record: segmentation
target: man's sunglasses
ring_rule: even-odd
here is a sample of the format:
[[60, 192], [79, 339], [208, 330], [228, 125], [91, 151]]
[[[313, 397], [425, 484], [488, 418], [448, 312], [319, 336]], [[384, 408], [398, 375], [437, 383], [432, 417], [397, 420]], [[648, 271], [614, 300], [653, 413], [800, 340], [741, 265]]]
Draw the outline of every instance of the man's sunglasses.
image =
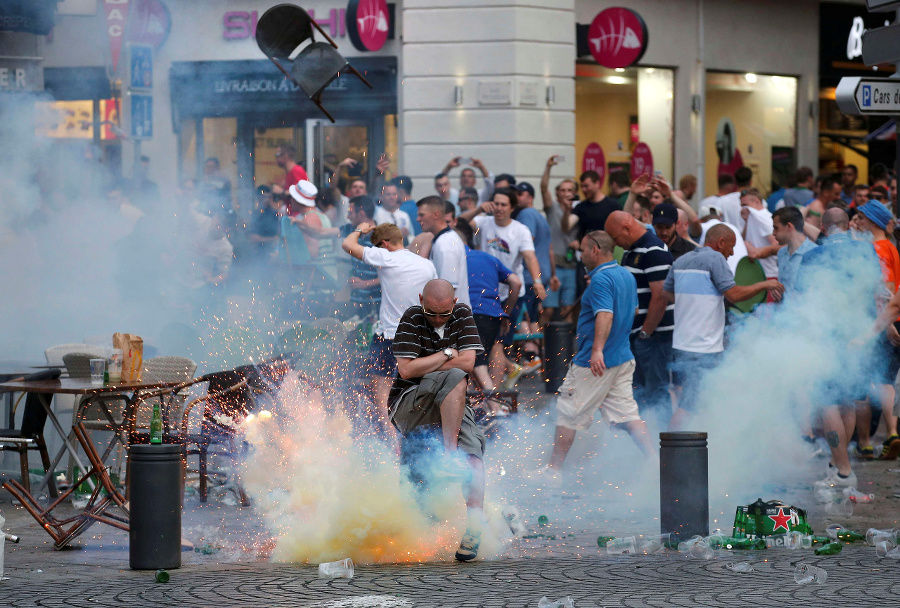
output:
[[433, 312], [423, 309], [423, 314], [427, 317], [447, 317], [452, 316], [452, 311], [446, 312]]

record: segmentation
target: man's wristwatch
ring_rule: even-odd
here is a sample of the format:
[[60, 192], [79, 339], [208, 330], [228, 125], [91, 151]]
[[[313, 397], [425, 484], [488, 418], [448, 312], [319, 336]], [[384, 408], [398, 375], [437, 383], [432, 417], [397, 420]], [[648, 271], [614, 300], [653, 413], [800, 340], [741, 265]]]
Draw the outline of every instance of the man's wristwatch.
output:
[[638, 338], [644, 340], [649, 339], [651, 335], [646, 332], [642, 330], [638, 333]]
[[450, 348], [446, 348], [442, 351], [445, 356], [446, 356], [448, 360], [453, 358], [454, 356], [453, 350]]

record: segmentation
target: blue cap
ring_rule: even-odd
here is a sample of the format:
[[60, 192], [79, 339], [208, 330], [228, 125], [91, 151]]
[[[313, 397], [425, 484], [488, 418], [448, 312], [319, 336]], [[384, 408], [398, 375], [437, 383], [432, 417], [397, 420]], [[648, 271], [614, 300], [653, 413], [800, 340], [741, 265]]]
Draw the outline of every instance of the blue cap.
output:
[[884, 204], [876, 200], [871, 200], [859, 207], [859, 211], [883, 230], [887, 228], [888, 223], [892, 220], [892, 214]]

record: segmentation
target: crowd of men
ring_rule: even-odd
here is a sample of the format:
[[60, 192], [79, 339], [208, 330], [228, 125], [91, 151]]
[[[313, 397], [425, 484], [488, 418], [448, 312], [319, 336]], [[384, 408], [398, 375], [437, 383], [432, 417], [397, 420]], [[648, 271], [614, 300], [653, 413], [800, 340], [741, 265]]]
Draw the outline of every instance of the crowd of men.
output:
[[[857, 485], [852, 459], [895, 459], [900, 453], [894, 383], [900, 364], [900, 261], [894, 236], [896, 181], [882, 164], [873, 166], [869, 185], [859, 183], [856, 167], [847, 164], [840, 174], [815, 177], [807, 167], [797, 170], [786, 187], [765, 196], [746, 167], [718, 176], [718, 194], [690, 204], [697, 191], [697, 179], [684, 175], [675, 190], [661, 174], [630, 178], [622, 171], [611, 173], [604, 193], [604, 179], [594, 170], [550, 185], [557, 156], [548, 158], [538, 188], [509, 174], [492, 174], [479, 159], [455, 157], [434, 177], [433, 193], [414, 199], [412, 178], [390, 174], [390, 163], [382, 156], [369, 179], [341, 177], [353, 159], [335, 164], [330, 182], [320, 189], [310, 182], [290, 146], [281, 146], [276, 157], [285, 172], [284, 182], [261, 187], [247, 238], [259, 260], [276, 258], [297, 271], [292, 278], [308, 291], [328, 284], [333, 292], [345, 291], [348, 313], [377, 320], [363, 372], [371, 378], [381, 423], [396, 428], [407, 460], [417, 432], [431, 428], [450, 457], [439, 464], [439, 475], [464, 477], [470, 523], [456, 556], [463, 561], [477, 556], [480, 535], [485, 437], [464, 397], [469, 386], [483, 390], [486, 419], [509, 417], [509, 408], [496, 393], [546, 365], [537, 337], [550, 320], [568, 320], [576, 325], [575, 356], [559, 391], [554, 444], [546, 465], [528, 474], [534, 482], [559, 487], [564, 461], [578, 431], [590, 428], [597, 411], [609, 425], [621, 425], [648, 457], [655, 449], [648, 430], [685, 429], [696, 415], [705, 376], [719, 365], [728, 346], [729, 309], [746, 300], [777, 308], [804, 289], [812, 268], [844, 271], [836, 261], [854, 255], [881, 274], [883, 287], [871, 294], [873, 327], [868, 339], [876, 346], [870, 392], [829, 379], [826, 399], [798, 422], [812, 452], [821, 438], [832, 453], [825, 483], [841, 488]], [[228, 185], [221, 179], [215, 159], [209, 159], [196, 212], [209, 217], [214, 237], [231, 225]], [[877, 454], [871, 436], [882, 419], [887, 436]], [[453, 171], [459, 167], [458, 188], [453, 188]]]

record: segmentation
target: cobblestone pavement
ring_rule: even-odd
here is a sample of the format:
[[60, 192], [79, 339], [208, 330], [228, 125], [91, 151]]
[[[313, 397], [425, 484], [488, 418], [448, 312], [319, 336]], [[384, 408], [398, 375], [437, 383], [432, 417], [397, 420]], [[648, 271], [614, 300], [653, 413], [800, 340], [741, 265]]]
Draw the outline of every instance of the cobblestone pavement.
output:
[[[202, 507], [193, 496], [186, 499], [182, 535], [193, 542], [212, 531], [224, 549], [213, 555], [185, 551], [182, 568], [171, 570], [169, 583], [155, 583], [153, 572], [129, 570], [128, 534], [97, 524], [64, 551], [54, 551], [49, 537], [26, 512], [10, 503], [10, 496], [0, 490], [0, 511], [7, 520], [5, 529], [22, 537], [21, 544], [5, 544], [5, 578], [0, 584], [0, 606], [83, 607], [121, 606], [274, 607], [535, 607], [544, 595], [555, 601], [569, 595], [577, 608], [593, 606], [840, 606], [862, 604], [895, 605], [900, 594], [900, 560], [878, 560], [873, 549], [856, 543], [835, 556], [816, 557], [810, 550], [723, 552], [710, 561], [689, 560], [676, 552], [646, 556], [607, 556], [596, 547], [597, 535], [658, 531], [658, 506], [629, 502], [630, 493], [606, 492], [601, 499], [574, 479], [576, 498], [554, 502], [530, 495], [531, 504], [519, 503], [532, 527], [538, 513], [548, 514], [551, 522], [543, 537], [515, 541], [498, 559], [462, 564], [452, 561], [412, 564], [358, 565], [352, 580], [319, 580], [315, 565], [273, 563], [258, 553], [268, 537], [252, 508], [239, 509], [214, 498]], [[890, 497], [890, 489], [897, 484], [897, 463], [872, 462], [860, 466], [861, 478], [878, 497], [875, 504], [858, 506], [855, 514], [842, 523], [861, 531], [871, 526], [892, 528], [898, 525], [898, 501]], [[764, 498], [782, 498], [792, 504], [809, 507], [810, 524], [819, 532], [829, 523], [821, 507], [814, 504], [810, 483], [793, 486], [760, 488]], [[825, 584], [797, 585], [792, 575], [798, 561], [818, 566], [829, 572]], [[711, 525], [729, 529], [735, 503], [732, 497], [711, 509]], [[727, 570], [726, 562], [750, 561], [755, 571], [742, 575]], [[711, 500], [716, 503], [716, 488], [710, 488]]]

